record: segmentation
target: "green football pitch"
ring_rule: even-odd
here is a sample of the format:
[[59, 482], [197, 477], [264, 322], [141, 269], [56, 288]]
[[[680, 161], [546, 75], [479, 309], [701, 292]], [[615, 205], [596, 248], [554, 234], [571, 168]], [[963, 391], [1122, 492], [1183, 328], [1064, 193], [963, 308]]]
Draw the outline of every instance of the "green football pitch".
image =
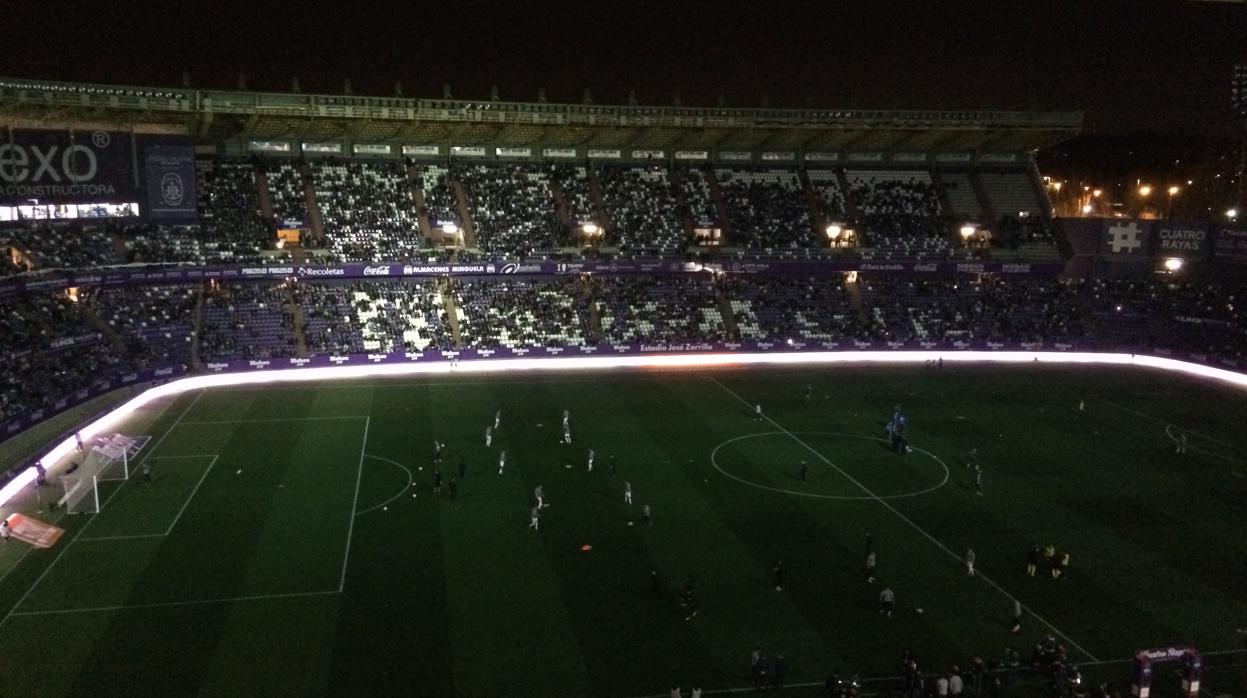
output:
[[[1247, 393], [1142, 370], [959, 367], [553, 373], [236, 388], [184, 394], [123, 428], [153, 436], [139, 458], [152, 467], [152, 483], [136, 477], [103, 490], [101, 513], [60, 518], [67, 533], [54, 548], [28, 552], [11, 541], [0, 557], [0, 696], [205, 695], [655, 696], [700, 684], [707, 695], [748, 686], [751, 651], [786, 656], [789, 684], [820, 684], [831, 671], [881, 678], [899, 674], [901, 651], [911, 647], [929, 672], [1015, 647], [1023, 654], [1049, 633], [1091, 674], [1128, 683], [1135, 650], [1188, 642], [1224, 663], [1247, 661], [1239, 628], [1247, 625], [1247, 436]], [[1072, 554], [1066, 578], [1025, 575], [1026, 551], [1049, 543]], [[895, 455], [881, 437], [894, 405], [907, 414], [912, 453]], [[434, 440], [446, 442], [441, 497], [432, 493]], [[528, 527], [534, 488], [541, 485], [548, 500], [537, 531]], [[687, 620], [679, 592], [691, 574], [700, 613]], [[895, 616], [881, 617], [877, 597], [884, 586], [896, 590]], [[867, 533], [879, 558], [875, 583], [863, 574]], [[981, 495], [965, 462], [974, 447], [984, 468]], [[1021, 634], [1010, 634], [1012, 598], [1026, 606]], [[562, 410], [570, 410], [573, 445], [560, 444]], [[962, 559], [968, 547], [976, 550], [979, 575], [970, 578]], [[483, 437], [500, 409], [501, 423], [489, 448]], [[776, 590], [772, 570], [782, 560], [785, 584]], [[1175, 440], [1186, 434], [1187, 454], [1175, 455]], [[633, 505], [624, 503], [624, 481], [633, 485]]]

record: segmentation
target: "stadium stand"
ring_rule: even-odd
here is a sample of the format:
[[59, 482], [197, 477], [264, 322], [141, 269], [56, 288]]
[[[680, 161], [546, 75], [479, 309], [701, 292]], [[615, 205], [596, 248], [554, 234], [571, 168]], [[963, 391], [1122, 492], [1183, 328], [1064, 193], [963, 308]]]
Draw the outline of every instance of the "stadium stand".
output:
[[261, 217], [256, 179], [256, 167], [249, 163], [226, 160], [201, 159], [197, 163], [198, 187], [200, 223], [204, 231], [204, 243], [208, 258], [224, 261], [255, 261], [260, 251], [270, 247], [273, 236], [273, 224]]
[[980, 172], [978, 176], [980, 183], [992, 206], [999, 216], [1012, 215], [1041, 216], [1045, 213], [1044, 208], [1027, 173], [1023, 172]]
[[453, 292], [459, 313], [458, 319], [464, 344], [473, 348], [545, 346], [579, 346], [591, 343], [591, 329], [586, 290], [579, 278], [549, 279], [466, 280], [455, 283]]
[[728, 213], [735, 245], [753, 248], [812, 248], [818, 246], [799, 178], [795, 170], [766, 169], [762, 170], [717, 168], [715, 173]]
[[[303, 222], [308, 221], [307, 204], [303, 176], [298, 164], [284, 161], [278, 162], [265, 160], [263, 165], [267, 180], [269, 196], [272, 204], [274, 217], [281, 222], [287, 220]], [[245, 183], [239, 181], [236, 185], [241, 186]]]
[[808, 178], [817, 195], [819, 206], [824, 217], [830, 221], [843, 220], [848, 214], [844, 193], [841, 189], [835, 171], [814, 169], [807, 171]]
[[85, 268], [117, 264], [122, 261], [110, 236], [103, 225], [85, 225], [72, 223], [63, 225], [39, 224], [23, 229], [16, 229], [9, 232], [11, 240], [22, 244], [29, 251], [36, 269], [60, 269]]
[[309, 351], [313, 354], [419, 352], [431, 349], [452, 349], [454, 345], [439, 284], [436, 280], [381, 280], [367, 283], [355, 282], [301, 284], [296, 295], [303, 307]]
[[412, 165], [416, 170], [419, 185], [422, 189], [426, 207], [423, 212], [427, 216], [431, 226], [438, 228], [450, 222], [456, 226], [461, 226], [460, 217], [457, 213], [448, 168], [438, 165]]
[[453, 175], [464, 187], [468, 197], [478, 245], [483, 251], [513, 255], [522, 255], [532, 250], [558, 248], [559, 242], [554, 234], [557, 229], [549, 177], [543, 167], [532, 165], [506, 164], [475, 164], [457, 167]]
[[598, 218], [594, 213], [587, 168], [581, 165], [553, 164], [548, 167], [548, 175], [552, 184], [562, 195], [566, 206], [570, 224], [573, 228], [585, 223], [596, 222]]
[[125, 355], [111, 347], [89, 322], [79, 305], [63, 294], [31, 294], [6, 300], [0, 322], [0, 364], [6, 369], [0, 372], [0, 419], [6, 419], [51, 404], [55, 399], [91, 385], [96, 379], [130, 367]]
[[177, 285], [129, 286], [102, 289], [88, 297], [88, 304], [102, 321], [123, 340], [130, 355], [142, 363], [164, 366], [190, 363], [190, 349], [195, 323], [194, 312], [199, 289], [198, 285]]
[[850, 294], [842, 281], [804, 277], [762, 276], [727, 277], [721, 284], [729, 298], [741, 339], [801, 339], [812, 340], [877, 339], [883, 334], [853, 308]]
[[935, 258], [948, 256], [951, 251], [938, 197], [927, 172], [914, 170], [905, 172], [895, 171], [850, 171], [846, 173], [857, 209], [864, 225], [865, 242], [887, 257]]
[[676, 252], [686, 246], [688, 237], [666, 168], [661, 166], [629, 166], [605, 165], [598, 168], [598, 178], [602, 188], [603, 198], [613, 226], [612, 237], [622, 251], [634, 253], [647, 252], [662, 254]]
[[162, 226], [148, 223], [125, 226], [118, 231], [118, 235], [122, 238], [125, 250], [125, 262], [130, 263], [163, 264], [205, 264], [209, 262], [228, 261], [216, 255], [210, 257], [202, 240], [203, 234], [202, 230], [196, 226]]
[[225, 285], [217, 290], [206, 294], [204, 300], [200, 354], [206, 359], [242, 358], [247, 359], [269, 359], [295, 356], [297, 352], [291, 316], [283, 286], [263, 283]]
[[676, 174], [679, 184], [679, 190], [683, 199], [683, 208], [682, 215], [688, 219], [695, 227], [712, 228], [720, 226], [719, 217], [711, 191], [707, 173], [703, 169], [693, 168], [686, 168], [677, 170]]
[[941, 173], [940, 177], [944, 192], [951, 207], [950, 213], [966, 221], [983, 222], [984, 213], [978, 199], [973, 182], [967, 173]]
[[322, 161], [311, 166], [312, 177], [330, 251], [340, 260], [356, 262], [411, 260], [426, 244], [419, 226], [418, 215], [405, 168], [399, 163]]
[[715, 286], [708, 279], [655, 277], [604, 277], [597, 281], [597, 297], [604, 341], [611, 343], [636, 342], [679, 342], [729, 339], [718, 302]]

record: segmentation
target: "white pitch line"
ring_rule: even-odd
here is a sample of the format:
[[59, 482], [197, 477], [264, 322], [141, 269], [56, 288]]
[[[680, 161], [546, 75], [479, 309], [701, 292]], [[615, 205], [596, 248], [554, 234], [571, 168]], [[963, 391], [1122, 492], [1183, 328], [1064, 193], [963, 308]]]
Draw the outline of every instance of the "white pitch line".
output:
[[308, 417], [276, 418], [221, 420], [195, 420], [183, 422], [181, 424], [190, 425], [231, 424], [274, 423], [316, 421], [330, 421], [360, 419], [368, 419], [369, 416], [349, 415], [351, 416], [330, 416]]
[[181, 511], [185, 509], [190, 500], [194, 495], [208, 471], [212, 469], [219, 457], [219, 454], [200, 454], [196, 455], [172, 456], [152, 456], [147, 460], [172, 459], [189, 459], [194, 458], [199, 459], [208, 458], [212, 461], [196, 486], [170, 526], [163, 533], [137, 534], [91, 537], [79, 537], [74, 540], [78, 543], [87, 542], [159, 538], [167, 537], [171, 533], [173, 526], [181, 515]]
[[359, 516], [384, 507], [395, 500], [404, 495], [411, 486], [414, 480], [412, 473], [404, 466], [390, 459], [372, 455], [367, 455], [366, 458], [372, 459], [388, 463], [403, 470], [407, 475], [407, 481], [403, 488], [395, 495], [381, 503], [364, 510], [356, 512], [354, 516]]
[[159, 538], [164, 538], [168, 534], [162, 533], [154, 533], [150, 534], [137, 534], [108, 536], [79, 538], [75, 539], [75, 543], [89, 542], [127, 540]]
[[[928, 532], [903, 514], [886, 500], [877, 495], [865, 485], [840, 468], [797, 436], [764, 413], [762, 417], [835, 470], [888, 510], [959, 562], [962, 562], [962, 557], [950, 549]], [[1097, 660], [1095, 656], [1025, 605], [1018, 598], [1007, 591], [980, 572], [976, 576], [994, 588], [1009, 599], [1017, 601], [1026, 611], [1074, 647], [1093, 660]], [[754, 406], [713, 377], [708, 377], [709, 380], [750, 408]]]
[[215, 599], [209, 599], [112, 606], [46, 610], [11, 613], [10, 616], [37, 616], [100, 612], [122, 611], [136, 609], [147, 609], [225, 603], [307, 597], [336, 595], [341, 592], [337, 590], [260, 595]]
[[213, 455], [210, 463], [178, 512], [173, 521], [166, 530], [163, 535], [167, 537], [172, 531], [204, 481], [219, 459], [219, 455]]
[[338, 592], [342, 592], [344, 588], [346, 575], [349, 559], [351, 544], [360, 488], [360, 484], [362, 480], [362, 468], [365, 457], [370, 423], [370, 418], [366, 418], [365, 423], [364, 436], [361, 446], [356, 485], [351, 513], [349, 521], [348, 533]]
[[[55, 558], [11, 608], [9, 612], [0, 621], [0, 627], [11, 617], [56, 565], [73, 544], [97, 518], [92, 516], [75, 534], [74, 538], [67, 542]], [[184, 410], [174, 422], [138, 462], [142, 462], [162, 444], [164, 440], [183, 419], [196, 404], [206, 391], [201, 389], [199, 393]], [[124, 482], [111, 492], [100, 509], [102, 511], [116, 494], [120, 492], [125, 483]]]
[[1100, 399], [1099, 401], [1126, 412], [1166, 425], [1166, 427], [1177, 427], [1189, 433], [1200, 437], [1213, 443], [1237, 450], [1243, 450], [1240, 446], [1220, 440], [1210, 436], [1169, 421], [1114, 402], [1106, 399]]

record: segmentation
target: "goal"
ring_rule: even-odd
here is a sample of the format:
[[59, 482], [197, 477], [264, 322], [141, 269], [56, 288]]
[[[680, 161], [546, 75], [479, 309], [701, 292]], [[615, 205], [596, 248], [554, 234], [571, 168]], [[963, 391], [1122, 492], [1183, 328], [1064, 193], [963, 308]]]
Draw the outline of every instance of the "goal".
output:
[[110, 436], [96, 438], [90, 444], [81, 461], [59, 478], [65, 493], [57, 503], [71, 513], [97, 513], [101, 508], [100, 488], [103, 483], [129, 480], [131, 462], [149, 440], [148, 436], [130, 437], [119, 433]]

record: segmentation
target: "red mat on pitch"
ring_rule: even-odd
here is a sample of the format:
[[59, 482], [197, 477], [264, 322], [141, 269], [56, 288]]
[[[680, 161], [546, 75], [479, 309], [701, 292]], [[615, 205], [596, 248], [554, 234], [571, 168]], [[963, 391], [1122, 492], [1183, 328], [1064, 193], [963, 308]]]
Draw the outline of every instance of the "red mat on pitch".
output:
[[48, 548], [55, 544], [64, 533], [64, 529], [52, 525], [19, 513], [14, 513], [8, 520], [13, 538], [26, 542], [36, 548]]

